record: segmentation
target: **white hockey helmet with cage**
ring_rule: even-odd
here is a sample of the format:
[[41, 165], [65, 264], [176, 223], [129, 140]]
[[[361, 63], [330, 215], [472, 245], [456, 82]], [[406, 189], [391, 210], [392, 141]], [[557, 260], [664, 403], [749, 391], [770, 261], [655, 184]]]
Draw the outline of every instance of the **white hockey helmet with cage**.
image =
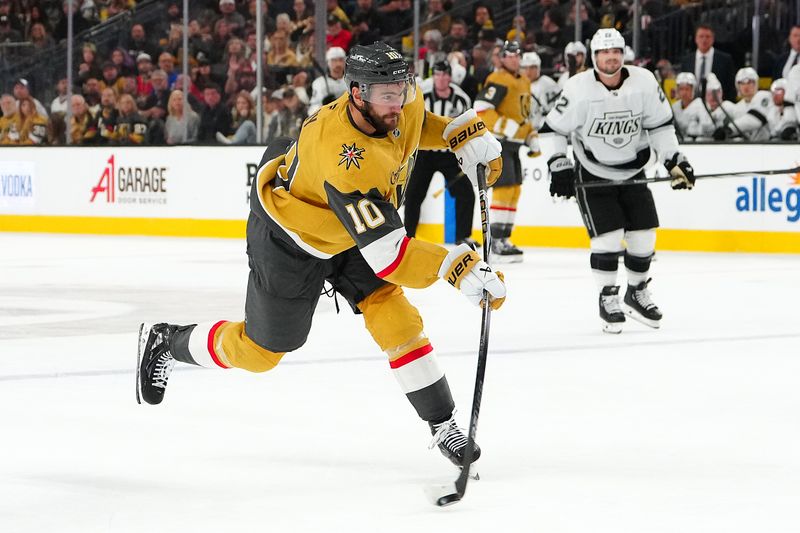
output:
[[520, 68], [531, 67], [541, 67], [541, 59], [539, 55], [535, 52], [527, 52], [522, 55], [520, 63]]
[[743, 82], [752, 81], [758, 84], [759, 77], [755, 69], [751, 67], [743, 67], [738, 70], [735, 77], [735, 83], [738, 84]]
[[689, 85], [693, 87], [697, 87], [697, 82], [696, 78], [694, 74], [690, 72], [680, 72], [676, 77], [676, 85], [678, 86], [685, 85]]

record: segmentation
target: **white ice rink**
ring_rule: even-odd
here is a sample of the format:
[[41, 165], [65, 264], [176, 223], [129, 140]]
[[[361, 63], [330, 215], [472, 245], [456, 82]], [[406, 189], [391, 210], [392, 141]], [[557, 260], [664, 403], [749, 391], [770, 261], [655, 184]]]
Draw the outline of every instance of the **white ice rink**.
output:
[[[527, 250], [525, 264], [505, 267], [510, 297], [494, 316], [478, 439], [485, 453], [478, 464], [482, 479], [470, 485], [462, 503], [440, 510], [425, 500], [424, 485], [454, 480], [457, 471], [435, 450], [427, 450], [430, 435], [394, 382], [385, 358], [341, 298], [338, 316], [330, 299], [322, 297], [309, 342], [267, 375], [176, 366], [162, 406], [136, 405], [134, 390], [136, 331], [140, 321], [164, 320], [179, 323], [242, 318], [247, 267], [243, 241], [223, 240], [0, 234], [0, 533], [45, 532], [316, 532], [769, 533], [800, 532], [800, 256], [660, 252], [652, 270], [654, 298], [666, 316], [659, 332], [631, 322], [620, 337], [601, 334], [586, 250]], [[421, 310], [428, 334], [448, 375], [465, 426], [471, 400], [481, 312], [445, 283], [408, 294]]]

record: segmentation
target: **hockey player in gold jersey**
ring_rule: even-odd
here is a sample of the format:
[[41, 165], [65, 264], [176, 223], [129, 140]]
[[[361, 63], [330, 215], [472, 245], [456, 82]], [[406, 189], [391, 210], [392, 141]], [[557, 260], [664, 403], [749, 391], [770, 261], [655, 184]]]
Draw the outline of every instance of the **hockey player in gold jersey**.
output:
[[406, 299], [401, 286], [424, 288], [441, 278], [461, 291], [478, 306], [485, 289], [490, 294], [492, 308], [500, 308], [506, 295], [501, 273], [496, 273], [465, 244], [452, 250], [407, 237], [397, 210], [418, 149], [452, 149], [466, 175], [474, 180], [478, 164], [487, 166], [487, 182], [495, 182], [501, 171], [500, 145], [472, 109], [453, 120], [427, 112], [415, 82], [400, 54], [383, 42], [368, 46], [354, 46], [347, 59], [345, 76], [349, 91], [305, 120], [298, 141], [282, 138], [267, 147], [252, 189], [247, 239], [250, 270], [244, 322], [221, 322], [183, 326], [167, 324], [141, 325], [139, 343], [137, 398], [152, 404], [161, 403], [172, 366], [178, 361], [197, 365], [263, 372], [276, 366], [285, 354], [303, 345], [310, 329], [312, 316], [325, 282], [346, 299], [355, 313], [363, 314], [365, 325], [377, 344], [388, 356], [390, 367], [418, 415], [429, 423], [436, 445], [453, 462], [459, 465], [468, 439], [453, 420], [454, 404], [445, 375], [438, 363], [418, 312]]
[[526, 145], [529, 156], [541, 155], [537, 134], [529, 120], [531, 104], [530, 82], [527, 77], [520, 75], [520, 45], [515, 41], [506, 41], [501, 52], [501, 68], [488, 76], [483, 89], [476, 98], [474, 108], [489, 128], [502, 142], [503, 173], [492, 190], [491, 211], [492, 252], [498, 261], [513, 262], [522, 262], [522, 251], [509, 241], [513, 227], [523, 178], [519, 152], [521, 145]]

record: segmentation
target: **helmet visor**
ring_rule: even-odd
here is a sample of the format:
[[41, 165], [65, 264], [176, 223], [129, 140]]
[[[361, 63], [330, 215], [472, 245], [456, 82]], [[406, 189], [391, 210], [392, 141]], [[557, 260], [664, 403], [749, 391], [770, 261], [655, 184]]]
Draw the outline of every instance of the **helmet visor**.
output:
[[416, 97], [416, 83], [413, 75], [409, 74], [405, 80], [394, 82], [362, 85], [362, 98], [366, 101], [376, 105], [395, 106], [402, 106], [413, 101]]

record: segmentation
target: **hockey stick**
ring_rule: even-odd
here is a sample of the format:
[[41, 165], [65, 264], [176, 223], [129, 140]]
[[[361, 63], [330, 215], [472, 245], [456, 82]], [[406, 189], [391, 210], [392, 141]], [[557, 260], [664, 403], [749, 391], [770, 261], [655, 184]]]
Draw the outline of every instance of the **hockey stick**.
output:
[[[656, 177], [615, 181], [609, 180], [575, 183], [576, 188], [577, 187], [586, 189], [619, 186], [645, 184], [671, 181], [674, 179], [671, 175], [666, 177]], [[786, 169], [745, 171], [696, 175], [694, 179], [706, 179], [727, 178], [758, 175], [781, 175], [794, 174], [800, 172], [800, 166]]]
[[[488, 291], [484, 291], [482, 302], [482, 318], [477, 367], [468, 437], [463, 459], [461, 472], [454, 484], [437, 487], [438, 494], [433, 494], [435, 504], [440, 507], [454, 504], [462, 499], [466, 491], [473, 456], [475, 439], [482, 396], [488, 348], [491, 312], [491, 308]], [[485, 169], [482, 165], [478, 165], [477, 174], [483, 243], [483, 260], [488, 264], [490, 263], [491, 237], [489, 229], [489, 208]]]

